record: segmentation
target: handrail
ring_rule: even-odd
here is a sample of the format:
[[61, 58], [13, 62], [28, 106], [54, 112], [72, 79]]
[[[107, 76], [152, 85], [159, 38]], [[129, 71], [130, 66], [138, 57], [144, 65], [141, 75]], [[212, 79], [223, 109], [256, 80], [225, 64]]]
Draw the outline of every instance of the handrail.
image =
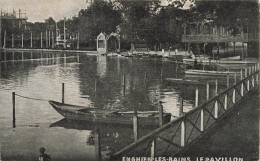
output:
[[[225, 95], [232, 90], [236, 89], [236, 87], [242, 84], [246, 81], [248, 80], [254, 75], [260, 72], [257, 70], [248, 75], [244, 78], [235, 84], [230, 86], [226, 89], [223, 91], [222, 91], [207, 101], [190, 111], [185, 114], [177, 119], [165, 124], [152, 132], [140, 138], [140, 139], [124, 148], [119, 151], [115, 153], [110, 156], [112, 160], [112, 158], [116, 158], [126, 152], [128, 152], [142, 143], [150, 139], [154, 139], [156, 136], [157, 135], [173, 125], [177, 125], [176, 124], [186, 120], [187, 118], [188, 117], [195, 113], [199, 110], [205, 109], [206, 110], [207, 105], [208, 105], [217, 101], [219, 101], [219, 97], [223, 95]], [[233, 103], [236, 104], [237, 102]], [[241, 97], [243, 97], [242, 94]], [[257, 84], [258, 86], [258, 83]]]

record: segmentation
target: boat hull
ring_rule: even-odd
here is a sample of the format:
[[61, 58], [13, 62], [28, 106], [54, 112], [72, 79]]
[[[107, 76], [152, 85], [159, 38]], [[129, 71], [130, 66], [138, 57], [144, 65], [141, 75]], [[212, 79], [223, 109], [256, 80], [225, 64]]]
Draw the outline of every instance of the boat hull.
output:
[[[118, 124], [132, 125], [133, 123], [133, 118], [134, 112], [118, 112], [116, 111], [112, 112], [107, 110], [101, 111], [92, 112], [90, 113], [82, 112], [81, 109], [87, 108], [83, 107], [82, 106], [80, 110], [80, 106], [75, 106], [75, 108], [73, 111], [73, 105], [64, 104], [57, 102], [53, 101], [49, 101], [49, 102], [56, 111], [60, 114], [67, 119], [73, 120], [86, 121], [97, 123]], [[138, 118], [138, 124], [141, 125], [158, 126], [159, 124], [159, 113], [154, 111], [150, 113], [146, 112], [141, 112], [137, 114]], [[172, 116], [168, 113], [164, 113], [163, 122], [164, 123], [166, 123], [170, 121], [171, 117]]]

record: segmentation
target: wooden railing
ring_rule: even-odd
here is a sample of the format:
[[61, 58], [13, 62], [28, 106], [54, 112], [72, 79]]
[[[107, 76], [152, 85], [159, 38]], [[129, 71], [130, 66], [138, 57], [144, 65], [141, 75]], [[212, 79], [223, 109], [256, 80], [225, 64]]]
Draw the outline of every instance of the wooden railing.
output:
[[[248, 34], [246, 33], [242, 34], [238, 34], [234, 36], [229, 34], [220, 34], [222, 35], [216, 34], [201, 34], [195, 35], [197, 34], [191, 35], [183, 35], [182, 38], [182, 42], [190, 43], [195, 42], [199, 42], [203, 43], [210, 42], [248, 42], [249, 40]], [[250, 39], [253, 39], [252, 35], [251, 34]]]
[[110, 156], [110, 161], [122, 160], [122, 157], [137, 157], [144, 156], [148, 157], [163, 156], [174, 156], [180, 153], [199, 137], [207, 131], [220, 120], [231, 111], [240, 103], [241, 103], [247, 94], [251, 91], [257, 89], [259, 82], [259, 64], [244, 70], [246, 72], [242, 72], [240, 76], [241, 80], [235, 84], [229, 87], [225, 90], [217, 94], [212, 98], [200, 105], [177, 119], [170, 122], [164, 125], [143, 137], [126, 147]]

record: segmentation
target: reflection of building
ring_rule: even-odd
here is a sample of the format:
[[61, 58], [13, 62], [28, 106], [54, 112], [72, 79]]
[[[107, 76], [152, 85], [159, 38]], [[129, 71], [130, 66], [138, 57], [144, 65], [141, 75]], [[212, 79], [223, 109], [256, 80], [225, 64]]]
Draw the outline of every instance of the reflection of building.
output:
[[101, 78], [105, 76], [106, 75], [107, 67], [107, 57], [103, 56], [98, 56], [97, 59], [97, 75]]
[[4, 38], [5, 33], [6, 34], [5, 30], [12, 28], [12, 30], [22, 30], [27, 28], [26, 23], [27, 25], [27, 18], [25, 10], [24, 12], [19, 9], [18, 11], [13, 10], [12, 12], [6, 12], [1, 10], [0, 17], [0, 48], [2, 48], [4, 44], [2, 43]]

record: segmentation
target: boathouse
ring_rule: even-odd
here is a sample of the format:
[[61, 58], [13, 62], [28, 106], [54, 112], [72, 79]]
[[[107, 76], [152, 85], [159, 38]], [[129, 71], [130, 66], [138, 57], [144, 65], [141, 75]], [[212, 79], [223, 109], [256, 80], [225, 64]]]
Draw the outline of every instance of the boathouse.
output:
[[241, 60], [242, 59], [253, 56], [255, 55], [254, 51], [255, 52], [258, 45], [258, 32], [257, 28], [249, 25], [245, 26], [237, 26], [238, 31], [234, 32], [233, 29], [223, 25], [217, 25], [213, 22], [217, 17], [213, 14], [207, 14], [203, 20], [194, 22], [187, 22], [182, 25], [184, 32], [182, 36], [182, 42], [185, 43], [185, 48], [188, 48], [188, 50], [191, 50], [191, 45], [195, 46], [193, 50], [195, 54], [212, 54], [214, 59], [214, 55], [219, 57], [219, 54], [226, 55], [240, 55]]

